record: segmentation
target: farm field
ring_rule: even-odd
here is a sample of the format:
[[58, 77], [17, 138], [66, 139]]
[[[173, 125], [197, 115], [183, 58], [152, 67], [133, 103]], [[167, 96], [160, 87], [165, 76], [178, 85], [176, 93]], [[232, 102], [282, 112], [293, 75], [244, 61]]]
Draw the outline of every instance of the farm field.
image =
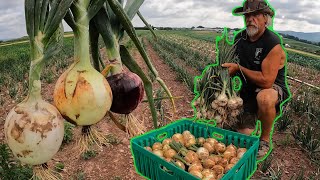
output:
[[[320, 101], [320, 80], [318, 76], [320, 69], [320, 59], [316, 57], [311, 57], [288, 51], [288, 62], [287, 75], [296, 80], [287, 80], [292, 94], [292, 99], [286, 106], [283, 117], [278, 120], [275, 126], [273, 141], [274, 147], [272, 155], [266, 160], [260, 164], [258, 169], [251, 179], [320, 179], [320, 111], [319, 107]], [[176, 99], [177, 113], [173, 115], [171, 111], [171, 106], [168, 100], [158, 101], [159, 125], [163, 126], [183, 117], [193, 118], [194, 113], [190, 103], [194, 97], [193, 90], [194, 86], [193, 79], [201, 73], [206, 66], [215, 62], [215, 37], [219, 34], [207, 31], [156, 31], [159, 40], [155, 41], [148, 31], [138, 31], [138, 35], [160, 76], [165, 82], [175, 97], [182, 97]], [[80, 135], [81, 129], [68, 124], [65, 138], [62, 147], [55, 157], [48, 163], [49, 167], [59, 169], [63, 179], [83, 179], [138, 180], [143, 179], [135, 171], [131, 154], [129, 140], [126, 133], [116, 128], [115, 124], [107, 116], [96, 126], [105, 133], [110, 145], [100, 148], [94, 147], [89, 151], [79, 155], [74, 151], [74, 147]], [[4, 143], [3, 125], [8, 112], [11, 108], [24, 99], [28, 86], [27, 82], [29, 62], [29, 44], [14, 44], [0, 47], [0, 144]], [[43, 72], [42, 81], [42, 95], [48, 102], [53, 103], [53, 89], [58, 78], [72, 62], [73, 51], [73, 38], [69, 35], [64, 40], [65, 48], [60, 54], [50, 61]], [[152, 130], [153, 126], [149, 109], [147, 103], [141, 103], [133, 113], [137, 118], [143, 120], [147, 130]], [[127, 46], [134, 58], [147, 74], [149, 74], [147, 68], [137, 50], [130, 41], [126, 40], [122, 43]], [[159, 85], [154, 83], [154, 96], [161, 96], [161, 90]], [[105, 51], [102, 47], [100, 52], [106, 62]], [[303, 83], [308, 83], [317, 87], [311, 87]], [[4, 151], [1, 144], [0, 155]]]
[[283, 42], [286, 44], [289, 44], [291, 48], [296, 49], [294, 50], [299, 50], [311, 53], [318, 54], [319, 56], [320, 51], [320, 47], [315, 45], [302, 42], [291, 39], [285, 38], [283, 38]]

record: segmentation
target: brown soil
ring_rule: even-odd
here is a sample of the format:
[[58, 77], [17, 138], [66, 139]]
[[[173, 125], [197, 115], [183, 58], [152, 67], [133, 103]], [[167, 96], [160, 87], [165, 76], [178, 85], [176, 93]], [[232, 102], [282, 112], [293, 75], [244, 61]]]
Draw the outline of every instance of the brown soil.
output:
[[[76, 143], [80, 136], [80, 128], [75, 128], [72, 142], [62, 146], [60, 151], [56, 155], [49, 163], [50, 168], [59, 162], [63, 163], [65, 167], [62, 173], [64, 179], [69, 179], [74, 178], [82, 172], [85, 174], [85, 179], [90, 179], [95, 180], [116, 179], [137, 180], [144, 179], [137, 174], [134, 167], [132, 156], [130, 150], [130, 143], [127, 134], [116, 127], [109, 117], [106, 117], [96, 125], [105, 134], [113, 134], [122, 143], [109, 146], [105, 146], [101, 148], [94, 147], [98, 155], [88, 160], [82, 159], [75, 149]], [[177, 111], [174, 117], [172, 114], [172, 107], [168, 100], [163, 101], [163, 106], [165, 114], [165, 121], [159, 123], [163, 125], [184, 117], [193, 117], [193, 112], [190, 103], [193, 98], [192, 94], [183, 83], [177, 80], [177, 74], [168, 67], [148, 44], [147, 49], [149, 56], [157, 70], [160, 76], [168, 86], [174, 96], [184, 96], [175, 100]], [[275, 133], [274, 138], [275, 147], [273, 152], [275, 161], [273, 161], [272, 168], [276, 169], [278, 164], [284, 171], [282, 179], [289, 179], [293, 174], [297, 174], [301, 168], [305, 168], [308, 173], [315, 172], [315, 166], [311, 164], [309, 159], [303, 151], [297, 146], [291, 137], [288, 145], [282, 145], [282, 141], [287, 135]], [[137, 109], [132, 113], [140, 120], [144, 120], [147, 130], [151, 130], [153, 126], [151, 115], [149, 110], [148, 103], [141, 103]], [[6, 90], [1, 90], [1, 95], [4, 99], [4, 103], [0, 110], [0, 131], [3, 132], [4, 119], [9, 111], [17, 102], [12, 100], [6, 92]], [[55, 82], [50, 84], [43, 84], [43, 98], [52, 103], [52, 97]], [[139, 53], [133, 49], [132, 54], [147, 75], [150, 74]], [[254, 176], [254, 179], [261, 179], [262, 172], [257, 171]], [[154, 93], [160, 86], [155, 82], [153, 88]], [[0, 132], [0, 138], [0, 142], [4, 142], [4, 134]]]

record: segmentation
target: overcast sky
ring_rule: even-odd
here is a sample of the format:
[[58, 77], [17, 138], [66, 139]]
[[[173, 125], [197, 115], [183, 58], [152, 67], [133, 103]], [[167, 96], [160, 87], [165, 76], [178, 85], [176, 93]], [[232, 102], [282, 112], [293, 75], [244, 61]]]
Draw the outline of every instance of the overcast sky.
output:
[[[241, 28], [244, 26], [242, 17], [234, 17], [231, 12], [234, 7], [242, 4], [243, 0], [145, 0], [145, 1], [140, 10], [141, 13], [149, 23], [155, 26], [182, 27], [189, 27], [201, 25], [205, 27], [220, 27]], [[276, 16], [274, 20], [274, 30], [288, 30], [302, 32], [320, 32], [320, 0], [269, 0], [269, 1], [276, 11]], [[26, 35], [24, 15], [24, 0], [0, 0], [0, 39], [8, 39], [17, 38]], [[143, 24], [136, 16], [133, 21], [135, 26], [143, 26]], [[65, 29], [70, 30], [67, 26]]]

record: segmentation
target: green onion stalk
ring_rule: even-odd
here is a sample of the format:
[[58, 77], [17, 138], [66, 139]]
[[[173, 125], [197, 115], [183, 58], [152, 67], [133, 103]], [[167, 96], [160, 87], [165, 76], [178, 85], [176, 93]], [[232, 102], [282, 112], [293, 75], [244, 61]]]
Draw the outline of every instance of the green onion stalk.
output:
[[89, 145], [95, 143], [100, 147], [108, 144], [108, 142], [104, 135], [96, 128], [93, 125], [101, 121], [111, 106], [113, 96], [110, 86], [108, 82], [101, 73], [96, 70], [91, 64], [90, 56], [89, 31], [89, 24], [92, 17], [94, 17], [103, 4], [104, 0], [75, 0], [69, 10], [65, 18], [65, 19], [73, 30], [74, 34], [74, 62], [59, 78], [56, 84], [54, 92], [54, 100], [55, 104], [65, 119], [74, 124], [82, 127], [82, 135], [78, 142], [78, 146], [80, 153], [89, 150]]
[[[158, 73], [152, 64], [150, 59], [138, 38], [138, 37], [134, 28], [131, 22], [131, 21], [134, 16], [138, 11], [139, 10], [133, 11], [131, 11], [132, 13], [126, 13], [125, 10], [126, 9], [130, 12], [131, 9], [129, 6], [126, 6], [124, 10], [118, 1], [114, 0], [107, 0], [110, 6], [114, 13], [119, 19], [124, 30], [125, 30], [136, 46], [142, 57], [147, 66], [154, 76], [157, 81], [162, 87], [163, 88], [170, 99], [173, 107], [173, 116], [176, 110], [174, 101], [173, 97], [170, 92], [163, 80], [159, 77]], [[149, 104], [153, 119], [154, 127], [157, 128], [157, 118], [156, 111], [154, 107], [154, 102], [150, 95], [146, 95], [148, 96]], [[139, 4], [134, 4], [134, 2], [132, 6], [133, 8], [132, 9], [139, 9]], [[144, 1], [140, 0], [140, 4], [142, 2]], [[150, 90], [147, 91], [150, 92]]]
[[48, 168], [47, 163], [58, 151], [62, 142], [64, 134], [64, 120], [56, 107], [45, 101], [41, 95], [41, 83], [40, 79], [42, 70], [46, 63], [62, 49], [63, 37], [63, 28], [61, 22], [66, 11], [71, 4], [73, 0], [67, 0], [63, 1], [59, 0], [54, 1], [50, 6], [50, 0], [25, 0], [25, 7], [26, 27], [30, 42], [30, 57], [31, 61], [29, 75], [29, 80], [28, 93], [26, 98], [12, 109], [6, 118], [4, 129], [6, 140], [15, 157], [25, 164], [32, 165], [33, 169], [34, 178], [47, 179], [58, 179], [54, 171]]
[[[175, 108], [173, 100], [170, 92], [156, 71], [141, 44], [131, 23], [134, 15], [138, 13], [139, 17], [146, 23], [142, 16], [138, 11], [144, 0], [140, 0], [136, 1], [127, 1], [124, 8], [122, 2], [112, 1], [107, 1], [104, 6], [99, 11], [93, 19], [93, 29], [96, 28], [104, 41], [104, 42], [109, 63], [101, 73], [106, 76], [109, 82], [121, 76], [126, 76], [126, 74], [136, 74], [139, 78], [132, 79], [132, 82], [137, 81], [142, 81], [143, 85], [142, 89], [146, 92], [148, 99], [155, 129], [157, 127], [157, 114], [155, 109], [152, 91], [152, 84], [139, 66], [132, 57], [126, 47], [120, 45], [124, 32], [127, 31], [128, 35], [137, 46], [149, 69], [155, 74], [158, 81], [165, 90], [172, 101], [175, 112]], [[125, 114], [126, 128], [120, 128], [128, 130], [132, 136], [138, 135], [144, 132], [144, 126], [130, 113], [137, 107], [136, 103], [134, 107], [127, 107], [118, 104], [122, 103], [121, 99], [114, 99], [111, 110], [113, 112], [121, 114]], [[119, 93], [116, 86], [118, 85], [110, 84], [114, 95]], [[91, 47], [97, 47], [98, 41], [97, 39], [91, 41]], [[136, 96], [137, 102], [141, 102], [140, 97], [144, 97], [142, 92]], [[123, 63], [132, 73], [127, 72], [123, 72], [123, 67]], [[98, 62], [99, 55], [94, 58], [94, 62]], [[97, 52], [99, 50], [94, 48], [93, 52]], [[123, 108], [115, 108], [115, 106], [119, 106]], [[114, 117], [110, 119], [117, 121]], [[123, 85], [130, 90], [130, 87]], [[132, 95], [130, 99], [135, 99]], [[119, 80], [120, 83], [123, 80]], [[129, 111], [126, 109], [132, 109]], [[120, 123], [116, 122], [114, 123], [118, 124]]]

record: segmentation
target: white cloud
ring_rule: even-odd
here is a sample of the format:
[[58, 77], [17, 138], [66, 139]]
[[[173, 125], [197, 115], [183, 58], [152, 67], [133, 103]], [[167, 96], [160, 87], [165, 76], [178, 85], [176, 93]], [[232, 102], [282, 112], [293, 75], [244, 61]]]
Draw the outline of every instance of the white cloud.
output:
[[[243, 21], [242, 17], [234, 17], [231, 12], [233, 8], [242, 4], [243, 0], [160, 0], [146, 0], [139, 11], [141, 12], [149, 23], [155, 26], [186, 27], [198, 26], [201, 25], [207, 27], [229, 27], [233, 28], [238, 27], [243, 27]], [[305, 32], [320, 32], [320, 13], [318, 10], [320, 6], [319, 0], [269, 0], [270, 4], [275, 8], [276, 12], [274, 23], [275, 30], [287, 30]], [[17, 38], [26, 35], [24, 15], [24, 0], [0, 0], [0, 39], [4, 39]], [[136, 16], [133, 21], [135, 26], [143, 26], [144, 24]], [[67, 26], [66, 30], [71, 30]]]

